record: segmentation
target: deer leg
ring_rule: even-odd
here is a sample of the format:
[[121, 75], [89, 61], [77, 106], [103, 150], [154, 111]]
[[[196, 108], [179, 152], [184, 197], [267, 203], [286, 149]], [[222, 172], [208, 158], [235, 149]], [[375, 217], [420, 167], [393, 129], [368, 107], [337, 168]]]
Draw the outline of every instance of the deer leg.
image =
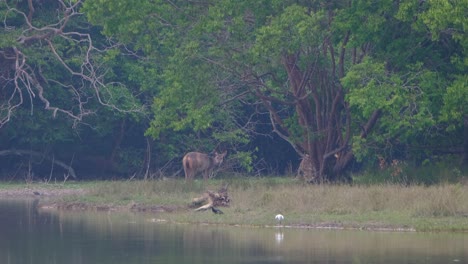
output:
[[185, 179], [186, 180], [190, 179], [190, 171], [189, 170], [185, 165], [184, 163], [184, 167]]

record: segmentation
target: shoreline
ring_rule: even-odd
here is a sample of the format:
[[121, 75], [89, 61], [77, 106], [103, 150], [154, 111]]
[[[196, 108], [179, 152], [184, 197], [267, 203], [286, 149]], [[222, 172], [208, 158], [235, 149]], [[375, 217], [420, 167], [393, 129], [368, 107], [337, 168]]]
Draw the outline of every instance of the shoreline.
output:
[[[196, 212], [190, 206], [190, 199], [198, 195], [200, 191], [219, 184], [213, 184], [192, 190], [187, 193], [179, 194], [186, 186], [183, 182], [177, 183], [167, 193], [167, 183], [161, 182], [152, 182], [150, 187], [147, 182], [125, 182], [105, 183], [95, 182], [91, 184], [83, 183], [72, 183], [68, 185], [45, 185], [41, 184], [13, 185], [0, 186], [0, 199], [11, 200], [38, 200], [37, 208], [42, 211], [87, 212], [126, 212], [138, 214], [147, 214], [155, 219], [163, 219], [167, 223], [182, 224], [233, 226], [255, 228], [278, 228], [336, 230], [355, 230], [385, 232], [443, 232], [468, 233], [468, 214], [464, 210], [452, 216], [411, 215], [404, 211], [394, 211], [383, 208], [378, 211], [369, 211], [349, 213], [344, 213], [341, 206], [338, 211], [316, 211], [312, 206], [310, 210], [297, 211], [297, 207], [282, 211], [287, 217], [289, 223], [282, 225], [273, 224], [273, 217], [276, 210], [270, 205], [266, 207], [257, 207], [260, 203], [271, 202], [273, 190], [262, 191], [258, 197], [258, 190], [245, 190], [233, 188], [232, 193], [235, 202], [228, 207], [220, 207], [226, 214], [214, 216], [210, 210], [206, 211]], [[334, 195], [349, 191], [348, 187], [326, 186], [319, 186], [311, 191], [320, 192], [327, 191]], [[142, 188], [154, 188], [159, 186], [164, 192], [152, 190], [143, 196], [138, 192], [129, 192]], [[384, 187], [370, 187], [374, 198], [375, 194], [379, 192], [386, 193], [390, 192]], [[359, 187], [349, 187], [358, 189], [352, 193], [361, 193], [369, 190]], [[297, 190], [301, 191], [305, 187], [291, 187], [293, 191]], [[346, 209], [352, 212], [356, 207]], [[397, 192], [406, 189], [396, 189]], [[285, 188], [281, 186], [272, 188]], [[291, 193], [289, 188], [287, 193]]]
[[[165, 213], [188, 212], [194, 210], [188, 206], [184, 207], [180, 206], [154, 205], [148, 205], [133, 203], [128, 205], [94, 204], [82, 202], [66, 202], [50, 201], [44, 200], [39, 202], [38, 209], [48, 211], [52, 210], [76, 212], [77, 211], [103, 212], [124, 212], [153, 214], [160, 213]], [[383, 232], [418, 232], [415, 228], [409, 227], [397, 226], [393, 227], [379, 224], [358, 225], [354, 224], [350, 225], [329, 222], [302, 224], [278, 225], [263, 225], [241, 224], [211, 223], [213, 222], [172, 222], [176, 224], [194, 224], [242, 227], [257, 228], [311, 229], [324, 230], [353, 230]], [[67, 188], [61, 189], [31, 188], [20, 188], [18, 189], [0, 189], [0, 199], [37, 199], [58, 198], [70, 195], [85, 195], [87, 192], [83, 189], [71, 189]], [[202, 214], [207, 212], [199, 212]]]
[[83, 195], [87, 193], [87, 191], [81, 188], [54, 188], [34, 187], [36, 188], [28, 187], [22, 188], [16, 188], [0, 189], [0, 199], [5, 198], [19, 198], [17, 199], [26, 198], [37, 198], [58, 197], [63, 197], [71, 195]]

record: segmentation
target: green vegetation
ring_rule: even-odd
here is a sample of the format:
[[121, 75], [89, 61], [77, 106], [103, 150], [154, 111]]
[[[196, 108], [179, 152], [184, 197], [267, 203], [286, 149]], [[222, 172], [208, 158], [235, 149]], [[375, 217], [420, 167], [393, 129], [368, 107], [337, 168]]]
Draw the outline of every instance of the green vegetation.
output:
[[[223, 171], [254, 175], [284, 175], [286, 171], [295, 171], [301, 158], [308, 157], [308, 176], [332, 182], [350, 182], [353, 173], [378, 170], [384, 162], [390, 166], [417, 168], [448, 161], [461, 174], [468, 164], [468, 74], [467, 1], [433, 0], [364, 0], [308, 1], [286, 0], [257, 1], [247, 0], [209, 0], [203, 1], [119, 0], [28, 1], [2, 0], [0, 6], [0, 177], [5, 180], [54, 181], [76, 175], [81, 179], [141, 179], [169, 177], [180, 171], [180, 159], [189, 151], [211, 152], [215, 149], [229, 151]], [[412, 178], [397, 171], [394, 182], [404, 184], [445, 182], [437, 174]]]
[[[158, 219], [177, 222], [264, 226], [274, 224], [273, 216], [279, 212], [286, 216], [285, 224], [298, 227], [377, 228], [456, 231], [468, 231], [468, 48], [467, 27], [468, 1], [432, 0], [338, 0], [334, 1], [314, 0], [207, 0], [201, 1], [121, 0], [28, 1], [1, 0], [0, 6], [0, 182], [0, 196], [41, 197], [41, 201], [105, 209], [128, 210], [135, 207], [170, 209], [156, 214]], [[228, 153], [214, 180], [187, 182], [182, 180], [182, 156], [191, 151], [209, 153], [214, 150]], [[232, 202], [222, 216], [187, 208], [191, 200], [209, 190], [215, 191], [227, 183]], [[293, 178], [300, 166], [303, 178]]]
[[[275, 225], [274, 215], [281, 212], [286, 218], [284, 224], [296, 227], [316, 227], [408, 230], [413, 229], [420, 231], [468, 231], [468, 186], [461, 184], [445, 184], [434, 186], [388, 184], [366, 185], [315, 185], [305, 184], [293, 178], [241, 178], [210, 180], [206, 183], [202, 181], [187, 183], [182, 180], [136, 181], [106, 181], [58, 184], [31, 184], [26, 186], [19, 184], [0, 184], [0, 192], [6, 188], [12, 189], [73, 188], [83, 189], [85, 193], [67, 195], [54, 198], [52, 201], [65, 204], [82, 203], [92, 208], [102, 206], [126, 210], [132, 205], [137, 204], [142, 207], [163, 206], [176, 209], [172, 212], [153, 213], [155, 218], [182, 223], [206, 223], [228, 225], [241, 225], [256, 226]], [[210, 212], [196, 212], [188, 208], [192, 199], [199, 196], [206, 190], [217, 190], [227, 183], [229, 187], [229, 195], [232, 201], [230, 207], [222, 209], [225, 215], [215, 215]], [[48, 203], [52, 200], [46, 199], [43, 203]]]

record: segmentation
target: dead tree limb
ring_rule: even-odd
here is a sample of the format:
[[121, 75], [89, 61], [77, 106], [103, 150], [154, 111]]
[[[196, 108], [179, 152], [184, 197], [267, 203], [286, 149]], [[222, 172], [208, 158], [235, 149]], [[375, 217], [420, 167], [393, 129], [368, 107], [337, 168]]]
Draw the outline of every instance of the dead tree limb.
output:
[[[97, 58], [110, 49], [122, 46], [117, 43], [111, 43], [105, 47], [98, 47], [93, 44], [93, 35], [85, 29], [69, 26], [85, 15], [79, 10], [84, 0], [70, 1], [59, 0], [54, 3], [56, 10], [56, 16], [50, 18], [49, 24], [45, 24], [35, 14], [35, 5], [40, 5], [39, 1], [28, 0], [28, 9], [22, 9], [9, 1], [2, 1], [6, 11], [0, 15], [3, 29], [7, 33], [19, 28], [21, 32], [14, 43], [9, 46], [0, 48], [0, 63], [4, 64], [0, 69], [0, 85], [5, 93], [0, 101], [0, 127], [9, 122], [15, 111], [22, 106], [30, 105], [32, 114], [34, 105], [42, 105], [55, 118], [58, 114], [62, 114], [74, 121], [74, 125], [82, 122], [85, 117], [96, 114], [96, 110], [90, 107], [91, 100], [118, 112], [143, 114], [146, 108], [135, 101], [133, 97], [127, 96], [131, 106], [123, 107], [115, 101], [117, 90], [128, 89], [122, 84], [108, 80], [106, 66], [99, 63]], [[49, 94], [53, 94], [52, 87], [61, 87], [70, 94], [70, 102], [60, 104]], [[46, 64], [45, 68], [30, 58], [37, 57], [38, 45], [42, 53], [47, 54], [47, 60], [40, 61]], [[58, 77], [54, 73], [48, 74], [49, 69], [64, 70], [64, 76]], [[77, 47], [69, 54], [60, 48], [64, 47]], [[18, 16], [18, 21], [9, 19], [12, 16]], [[79, 65], [75, 65], [78, 59], [79, 57]], [[24, 104], [28, 98], [30, 103]], [[78, 78], [82, 81], [72, 81]]]
[[191, 205], [190, 203], [190, 207], [196, 207], [195, 211], [203, 211], [209, 209], [213, 207], [217, 207], [221, 206], [224, 207], [228, 207], [230, 203], [230, 199], [227, 192], [227, 186], [225, 186], [216, 192], [210, 191], [209, 190], [202, 194], [202, 196], [193, 199]]

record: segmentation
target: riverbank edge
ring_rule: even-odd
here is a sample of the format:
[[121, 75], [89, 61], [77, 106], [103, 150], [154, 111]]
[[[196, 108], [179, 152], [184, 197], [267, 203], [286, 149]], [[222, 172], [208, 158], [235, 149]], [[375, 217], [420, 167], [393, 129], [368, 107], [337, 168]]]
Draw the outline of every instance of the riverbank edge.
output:
[[[194, 210], [188, 206], [178, 206], [138, 204], [133, 202], [126, 205], [102, 204], [96, 204], [84, 202], [74, 202], [60, 201], [60, 198], [76, 195], [85, 195], [87, 191], [81, 188], [69, 188], [51, 189], [26, 187], [24, 188], [0, 189], [0, 199], [13, 199], [17, 200], [24, 199], [39, 199], [38, 210], [54, 211], [83, 211], [106, 212], [124, 212], [153, 214], [160, 213], [180, 213], [192, 211]], [[425, 230], [417, 230], [416, 228], [408, 226], [392, 226], [387, 224], [373, 223], [358, 224], [350, 222], [322, 222], [302, 224], [278, 225], [269, 225], [237, 224], [205, 222], [169, 221], [169, 222], [177, 224], [223, 225], [228, 226], [256, 228], [282, 228], [305, 229], [332, 230], [354, 230], [384, 232], [428, 232]], [[430, 232], [454, 232], [451, 230], [427, 230]], [[458, 230], [455, 232], [468, 232], [468, 230]]]

